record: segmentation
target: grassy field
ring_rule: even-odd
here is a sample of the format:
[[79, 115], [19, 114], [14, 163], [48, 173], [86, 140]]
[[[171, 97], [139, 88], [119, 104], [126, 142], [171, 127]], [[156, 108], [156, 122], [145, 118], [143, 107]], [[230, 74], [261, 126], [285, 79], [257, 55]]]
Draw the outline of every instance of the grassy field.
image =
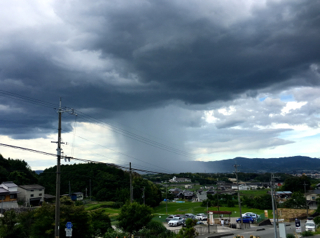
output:
[[[159, 206], [154, 208], [153, 211], [154, 216], [153, 220], [164, 222], [167, 216], [171, 214], [179, 214], [192, 213], [196, 215], [198, 213], [207, 213], [207, 207], [201, 207], [201, 202], [186, 202], [184, 203], [168, 202], [167, 206], [168, 214], [166, 214], [166, 202], [161, 202]], [[85, 208], [87, 211], [102, 210], [107, 214], [108, 214], [112, 222], [112, 224], [116, 224], [116, 220], [118, 215], [119, 215], [120, 209], [110, 208], [113, 202], [94, 202], [85, 204]], [[222, 211], [232, 211], [231, 217], [239, 217], [239, 209], [236, 205], [236, 207], [220, 207], [219, 210]], [[242, 206], [242, 213], [249, 212], [253, 212], [260, 215], [265, 212], [263, 210], [255, 209], [250, 209]], [[218, 211], [217, 207], [209, 207], [208, 210], [211, 211]], [[268, 214], [271, 214], [270, 210]]]
[[256, 190], [241, 190], [240, 193], [241, 196], [257, 196], [266, 195], [269, 190], [270, 192], [270, 189], [262, 189], [258, 190], [258, 189]]
[[94, 202], [86, 204], [85, 205], [85, 210], [90, 211], [98, 210], [102, 210], [107, 214], [108, 214], [111, 219], [114, 217], [118, 216], [120, 209], [113, 208], [109, 207], [113, 205], [111, 204], [114, 204], [114, 202]]

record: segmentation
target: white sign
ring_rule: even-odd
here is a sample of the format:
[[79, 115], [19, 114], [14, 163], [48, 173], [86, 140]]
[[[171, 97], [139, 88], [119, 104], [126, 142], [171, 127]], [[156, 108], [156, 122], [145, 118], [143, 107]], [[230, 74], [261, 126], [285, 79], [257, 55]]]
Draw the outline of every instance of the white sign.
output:
[[296, 231], [297, 233], [301, 233], [301, 227], [296, 227]]
[[69, 228], [65, 228], [66, 233], [66, 237], [71, 237], [72, 235], [72, 228], [68, 229]]
[[280, 238], [286, 238], [286, 233], [285, 224], [283, 223], [279, 223], [279, 234]]

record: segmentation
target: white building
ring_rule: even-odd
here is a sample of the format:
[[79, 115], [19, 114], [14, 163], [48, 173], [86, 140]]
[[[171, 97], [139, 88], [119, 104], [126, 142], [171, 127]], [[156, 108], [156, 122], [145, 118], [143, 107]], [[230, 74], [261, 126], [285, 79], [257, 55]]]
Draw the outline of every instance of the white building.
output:
[[175, 175], [173, 178], [169, 180], [169, 182], [174, 183], [178, 182], [179, 183], [187, 182], [191, 182], [191, 179], [185, 178], [177, 178]]
[[21, 201], [25, 202], [26, 207], [27, 206], [30, 205], [37, 206], [41, 204], [44, 200], [44, 197], [45, 189], [43, 186], [36, 184], [32, 184], [34, 185], [22, 185], [18, 186], [18, 200]]

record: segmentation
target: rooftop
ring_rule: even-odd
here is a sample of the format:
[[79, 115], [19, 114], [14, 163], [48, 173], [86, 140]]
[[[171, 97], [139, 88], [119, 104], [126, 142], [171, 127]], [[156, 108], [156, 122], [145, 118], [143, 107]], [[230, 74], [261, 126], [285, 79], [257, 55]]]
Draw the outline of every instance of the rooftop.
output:
[[26, 190], [43, 189], [44, 189], [44, 187], [40, 185], [36, 184], [32, 184], [34, 185], [20, 185], [19, 187]]

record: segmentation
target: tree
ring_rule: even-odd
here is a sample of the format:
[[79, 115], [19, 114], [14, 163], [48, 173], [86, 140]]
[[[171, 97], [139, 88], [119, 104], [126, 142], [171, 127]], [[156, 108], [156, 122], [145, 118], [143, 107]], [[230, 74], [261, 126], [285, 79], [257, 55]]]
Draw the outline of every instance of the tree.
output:
[[101, 210], [97, 210], [90, 213], [91, 217], [91, 223], [93, 230], [95, 236], [101, 236], [105, 234], [111, 228], [111, 221], [108, 215], [103, 212], [105, 211]]
[[287, 208], [305, 208], [306, 206], [306, 199], [302, 193], [300, 192], [296, 192], [292, 194], [291, 198], [284, 202], [283, 206]]
[[284, 183], [284, 184], [281, 189], [284, 191], [299, 192], [304, 192], [304, 184], [305, 182], [306, 186], [307, 191], [310, 187], [310, 183], [311, 185], [310, 179], [306, 176], [304, 175], [300, 177], [293, 177], [287, 178]]
[[179, 232], [179, 235], [178, 233], [177, 238], [193, 238], [197, 236], [199, 234], [195, 231], [197, 230], [193, 227], [195, 226], [197, 221], [196, 220], [188, 219], [186, 221], [186, 227], [181, 229]]
[[121, 208], [120, 213], [118, 218], [119, 224], [118, 222], [118, 227], [125, 231], [130, 233], [131, 234], [137, 232], [144, 226], [150, 222], [152, 218], [152, 209], [146, 205], [142, 205], [136, 202], [132, 203], [127, 203]]
[[27, 238], [31, 237], [31, 229], [30, 229], [34, 223], [35, 217], [34, 219], [35, 210], [29, 210], [22, 212], [18, 215], [18, 219], [19, 225], [20, 226], [22, 230], [22, 235], [21, 233], [20, 238]]
[[[60, 210], [60, 237], [65, 237], [64, 228], [67, 222], [71, 221], [73, 224], [73, 236], [79, 238], [88, 238], [92, 236], [93, 232], [92, 226], [90, 224], [91, 220], [89, 214], [84, 210], [84, 206], [75, 206], [73, 202], [68, 197], [64, 197], [60, 199], [61, 203]], [[54, 236], [55, 207], [52, 205], [44, 203], [41, 208], [35, 210], [34, 217], [34, 222], [31, 227], [31, 237], [36, 238], [50, 238]]]
[[16, 224], [18, 224], [18, 219], [17, 215], [14, 210], [9, 210], [4, 213], [4, 218], [3, 216], [0, 220], [0, 237], [5, 238], [11, 238], [22, 237], [22, 230], [20, 226]]
[[161, 222], [155, 221], [150, 221], [148, 224], [139, 231], [139, 235], [142, 236], [150, 238], [167, 238], [176, 237], [176, 235], [172, 232], [168, 230], [167, 229]]

